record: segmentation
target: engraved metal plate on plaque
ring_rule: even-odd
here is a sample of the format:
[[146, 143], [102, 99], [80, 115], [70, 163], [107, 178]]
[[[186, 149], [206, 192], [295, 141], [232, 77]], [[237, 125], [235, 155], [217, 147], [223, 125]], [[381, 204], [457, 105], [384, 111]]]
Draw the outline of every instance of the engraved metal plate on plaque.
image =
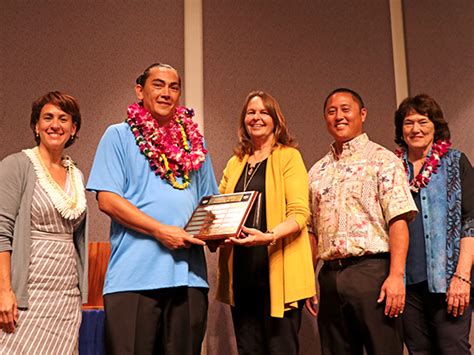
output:
[[239, 235], [242, 227], [245, 221], [258, 194], [256, 191], [246, 191], [246, 192], [227, 194], [207, 196], [202, 199], [185, 228], [187, 232], [202, 240], [210, 240], [225, 239], [230, 237]]

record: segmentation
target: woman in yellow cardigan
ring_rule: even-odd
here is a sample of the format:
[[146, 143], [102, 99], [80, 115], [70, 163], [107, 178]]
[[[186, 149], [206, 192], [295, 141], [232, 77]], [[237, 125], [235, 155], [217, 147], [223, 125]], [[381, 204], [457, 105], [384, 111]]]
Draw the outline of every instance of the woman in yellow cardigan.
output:
[[221, 193], [228, 193], [254, 190], [260, 192], [261, 202], [254, 207], [240, 237], [227, 239], [224, 247], [220, 248], [217, 299], [231, 305], [232, 315], [239, 354], [298, 354], [298, 334], [304, 300], [315, 294], [315, 280], [306, 223], [309, 215], [308, 200], [308, 177], [302, 158], [289, 134], [285, 120], [278, 104], [274, 98], [265, 92], [253, 91], [247, 97], [240, 118], [238, 146], [234, 150], [235, 155], [228, 162], [219, 188]]

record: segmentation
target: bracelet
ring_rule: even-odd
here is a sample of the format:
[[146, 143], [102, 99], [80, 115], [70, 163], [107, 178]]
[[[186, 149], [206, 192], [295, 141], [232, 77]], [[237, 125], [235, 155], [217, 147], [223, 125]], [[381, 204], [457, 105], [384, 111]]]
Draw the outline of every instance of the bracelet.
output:
[[272, 231], [267, 231], [266, 234], [271, 234], [272, 236], [272, 240], [268, 245], [268, 246], [272, 246], [276, 244], [277, 240], [274, 232]]
[[464, 282], [468, 283], [469, 285], [473, 285], [472, 284], [471, 280], [467, 279], [460, 275], [456, 273], [454, 273], [453, 276], [459, 279]]

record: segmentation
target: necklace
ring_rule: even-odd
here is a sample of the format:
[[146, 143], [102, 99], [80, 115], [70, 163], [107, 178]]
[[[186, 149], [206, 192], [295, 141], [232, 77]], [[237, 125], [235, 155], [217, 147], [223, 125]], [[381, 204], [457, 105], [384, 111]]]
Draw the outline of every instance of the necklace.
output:
[[247, 163], [245, 167], [244, 182], [243, 191], [247, 191], [247, 188], [258, 169], [265, 159], [256, 164], [254, 167], [250, 167], [249, 169], [250, 163]]
[[[433, 144], [431, 148], [431, 154], [426, 155], [425, 161], [417, 176], [413, 178], [410, 182], [410, 190], [414, 192], [419, 192], [420, 189], [426, 187], [431, 179], [431, 175], [436, 172], [440, 164], [441, 159], [449, 150], [451, 143], [449, 140], [439, 140]], [[408, 177], [410, 176], [407, 160], [407, 153], [406, 149], [401, 148], [396, 150], [396, 155], [402, 160], [404, 165], [405, 171]]]
[[[248, 176], [252, 175], [257, 165], [252, 166], [253, 165], [249, 165], [251, 164], [249, 162], [246, 166], [246, 171], [247, 169], [248, 168], [247, 175]], [[247, 167], [249, 166], [251, 167]]]
[[40, 185], [47, 193], [56, 209], [62, 217], [69, 220], [73, 220], [81, 216], [86, 208], [86, 200], [81, 172], [76, 168], [72, 159], [66, 156], [62, 158], [61, 164], [66, 168], [72, 190], [72, 196], [69, 196], [58, 184], [51, 175], [42, 158], [37, 147], [36, 148], [23, 150], [32, 163]]
[[[203, 138], [198, 130], [197, 125], [192, 119], [195, 111], [181, 106], [176, 108], [173, 118], [167, 126], [160, 126], [147, 110], [140, 103], [136, 103], [129, 106], [127, 110], [128, 115], [126, 121], [129, 125], [141, 152], [147, 159], [152, 170], [163, 179], [167, 180], [175, 189], [184, 189], [189, 186], [191, 180], [189, 175], [191, 171], [197, 171], [204, 161], [207, 151], [204, 147]], [[182, 177], [182, 184], [177, 181], [177, 177]]]

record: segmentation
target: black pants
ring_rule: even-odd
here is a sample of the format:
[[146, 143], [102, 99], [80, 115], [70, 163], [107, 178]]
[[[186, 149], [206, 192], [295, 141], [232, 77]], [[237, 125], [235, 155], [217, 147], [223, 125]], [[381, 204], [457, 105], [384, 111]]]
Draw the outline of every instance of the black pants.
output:
[[439, 354], [454, 355], [471, 354], [470, 350], [469, 337], [472, 314], [472, 306], [470, 305], [466, 308], [462, 316], [454, 317], [447, 312], [446, 294], [436, 293], [429, 293], [427, 281], [417, 284], [408, 286], [405, 310], [402, 318], [403, 322], [405, 342], [410, 354]]
[[363, 354], [364, 347], [368, 355], [377, 354], [403, 354], [403, 345], [401, 331], [401, 323], [399, 318], [390, 318], [384, 315], [385, 302], [378, 305], [377, 301], [381, 287], [388, 274], [390, 261], [387, 257], [375, 258], [351, 258], [354, 262], [345, 266], [329, 265], [326, 261], [321, 269], [318, 277], [320, 286], [320, 301], [318, 323], [323, 355]]
[[106, 347], [109, 355], [135, 354], [140, 355], [158, 354], [167, 355], [199, 355], [206, 328], [208, 301], [207, 296], [207, 289], [182, 287], [147, 291], [125, 292], [104, 295]]
[[265, 355], [270, 354], [274, 355], [278, 354], [285, 355], [298, 355], [299, 346], [298, 335], [301, 323], [301, 315], [304, 301], [300, 301], [297, 309], [285, 312], [283, 318], [270, 317], [270, 298], [267, 290], [263, 289], [250, 289], [245, 291], [239, 290], [236, 294], [235, 306], [231, 308], [234, 327], [239, 355]]

